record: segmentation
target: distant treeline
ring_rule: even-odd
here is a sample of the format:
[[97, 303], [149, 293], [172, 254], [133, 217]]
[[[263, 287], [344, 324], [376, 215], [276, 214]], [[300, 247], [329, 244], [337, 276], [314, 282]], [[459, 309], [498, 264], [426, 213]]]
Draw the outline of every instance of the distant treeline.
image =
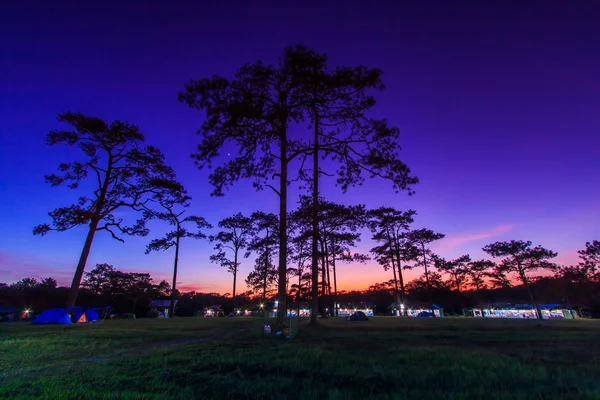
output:
[[[78, 304], [89, 307], [111, 306], [114, 313], [134, 313], [139, 317], [146, 316], [149, 310], [148, 305], [152, 299], [165, 299], [170, 295], [169, 286], [165, 281], [155, 283], [149, 274], [122, 272], [109, 265], [101, 264], [85, 276]], [[443, 306], [445, 314], [462, 315], [468, 308], [478, 305], [494, 303], [528, 303], [529, 295], [525, 285], [488, 289], [458, 291], [452, 288], [449, 281], [445, 282], [435, 276], [430, 280], [431, 288], [419, 283], [419, 279], [408, 283], [405, 301], [408, 307], [427, 306], [433, 303]], [[550, 276], [533, 279], [531, 287], [540, 303], [560, 303], [573, 308], [588, 316], [600, 317], [600, 282], [588, 279], [569, 279], [563, 276]], [[33, 278], [25, 278], [11, 285], [0, 283], [0, 307], [30, 308], [35, 315], [49, 308], [63, 307], [68, 296], [69, 287], [59, 287], [52, 277], [40, 281]], [[274, 298], [262, 299], [262, 293], [247, 291], [233, 298], [227, 294], [191, 292], [174, 293], [179, 301], [176, 316], [192, 316], [201, 314], [204, 308], [215, 305], [221, 305], [227, 314], [236, 308], [255, 309], [264, 302], [268, 308]], [[365, 303], [373, 306], [377, 314], [390, 314], [392, 303], [399, 301], [394, 280], [375, 284], [362, 291], [339, 292], [337, 296], [323, 296], [321, 304], [323, 308], [334, 301], [341, 304], [356, 304]], [[288, 302], [309, 300], [290, 293]]]

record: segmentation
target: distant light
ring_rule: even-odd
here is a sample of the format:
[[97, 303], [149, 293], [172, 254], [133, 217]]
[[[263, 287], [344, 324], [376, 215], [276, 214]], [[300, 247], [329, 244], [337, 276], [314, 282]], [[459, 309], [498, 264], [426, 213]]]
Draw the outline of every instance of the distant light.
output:
[[30, 313], [32, 311], [30, 309], [26, 309], [25, 311], [26, 313]]
[[260, 308], [263, 308], [263, 304], [260, 304]]

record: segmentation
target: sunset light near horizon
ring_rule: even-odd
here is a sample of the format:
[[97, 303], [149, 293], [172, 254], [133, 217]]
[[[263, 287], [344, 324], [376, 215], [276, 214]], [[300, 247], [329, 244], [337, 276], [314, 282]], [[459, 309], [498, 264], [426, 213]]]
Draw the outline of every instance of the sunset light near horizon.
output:
[[[271, 190], [256, 191], [249, 180], [238, 181], [223, 197], [211, 197], [207, 170], [198, 170], [190, 156], [202, 138], [196, 134], [205, 114], [176, 101], [186, 82], [218, 74], [230, 78], [246, 62], [276, 63], [284, 47], [300, 43], [329, 56], [329, 65], [362, 65], [383, 70], [384, 91], [376, 94], [375, 114], [401, 129], [402, 159], [419, 179], [414, 196], [395, 192], [388, 181], [373, 179], [343, 194], [332, 176], [321, 178], [322, 197], [346, 205], [365, 204], [368, 209], [384, 206], [418, 211], [412, 228], [430, 228], [447, 236], [430, 246], [434, 252], [451, 259], [467, 253], [474, 259], [490, 258], [481, 248], [494, 241], [529, 240], [559, 253], [554, 262], [566, 265], [577, 263], [577, 250], [600, 235], [600, 178], [599, 59], [597, 52], [598, 22], [578, 7], [557, 3], [540, 13], [531, 5], [485, 8], [478, 4], [458, 5], [441, 2], [435, 8], [392, 2], [369, 8], [349, 1], [336, 23], [325, 23], [323, 16], [336, 10], [324, 1], [322, 14], [315, 15], [305, 4], [285, 13], [277, 1], [262, 9], [249, 3], [234, 7], [219, 1], [203, 7], [201, 1], [187, 9], [157, 3], [121, 5], [118, 14], [109, 7], [82, 3], [68, 16], [50, 2], [21, 2], [1, 10], [0, 23], [2, 54], [0, 84], [0, 222], [0, 282], [12, 283], [26, 277], [54, 277], [60, 285], [69, 286], [87, 233], [85, 227], [33, 237], [32, 227], [48, 221], [49, 210], [72, 204], [79, 191], [49, 186], [43, 176], [54, 172], [60, 163], [78, 158], [74, 149], [45, 145], [44, 138], [49, 131], [66, 127], [55, 120], [58, 114], [69, 110], [111, 121], [119, 119], [139, 126], [148, 143], [161, 149], [192, 197], [190, 212], [203, 217], [216, 228], [218, 221], [239, 212], [248, 215], [255, 211], [278, 213], [278, 198]], [[85, 271], [102, 262], [125, 271], [149, 272], [156, 281], [172, 279], [173, 250], [143, 254], [149, 241], [164, 234], [167, 225], [152, 221], [148, 237], [126, 237], [122, 244], [105, 232], [97, 233]], [[183, 291], [231, 293], [231, 273], [209, 260], [214, 245], [205, 240], [183, 240], [177, 287]], [[393, 277], [372, 259], [364, 263], [338, 264], [338, 290], [360, 290]], [[244, 280], [254, 265], [255, 254], [241, 261], [237, 291], [247, 290]], [[375, 245], [366, 229], [355, 252], [366, 254]], [[304, 191], [292, 183], [288, 203], [291, 211]], [[405, 272], [406, 282], [423, 274], [422, 268]], [[565, 22], [564, 15], [576, 16], [580, 23]], [[492, 17], [503, 14], [502, 23]]]

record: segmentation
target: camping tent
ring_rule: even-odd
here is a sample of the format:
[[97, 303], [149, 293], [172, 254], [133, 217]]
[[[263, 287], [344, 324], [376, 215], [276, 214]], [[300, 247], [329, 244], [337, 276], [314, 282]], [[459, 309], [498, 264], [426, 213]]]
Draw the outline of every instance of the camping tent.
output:
[[71, 324], [71, 320], [69, 314], [63, 309], [57, 308], [53, 308], [55, 309], [50, 309], [45, 311], [38, 316], [31, 324]]
[[72, 323], [80, 323], [93, 322], [97, 321], [99, 317], [97, 312], [92, 309], [85, 308], [80, 306], [75, 306], [67, 309], [71, 316]]
[[354, 312], [351, 316], [347, 317], [347, 320], [352, 321], [368, 321], [369, 319], [365, 313], [361, 311]]

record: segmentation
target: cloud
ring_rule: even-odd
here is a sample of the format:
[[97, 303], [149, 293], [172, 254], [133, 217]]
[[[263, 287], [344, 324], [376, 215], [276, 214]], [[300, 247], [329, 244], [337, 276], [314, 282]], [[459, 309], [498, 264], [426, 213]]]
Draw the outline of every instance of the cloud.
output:
[[437, 243], [435, 247], [437, 251], [442, 251], [451, 249], [457, 247], [466, 243], [481, 240], [500, 235], [506, 233], [510, 231], [514, 228], [515, 224], [504, 224], [492, 228], [485, 232], [463, 235], [452, 236], [448, 236]]
[[[185, 284], [181, 284], [181, 286], [179, 282], [177, 288], [179, 291], [186, 292], [192, 291], [201, 292], [209, 292], [218, 291], [214, 285], [202, 285], [198, 283], [196, 283], [192, 281]], [[244, 286], [243, 288], [238, 288], [239, 291], [243, 291], [246, 290]], [[221, 290], [222, 293], [226, 292], [223, 290]]]

